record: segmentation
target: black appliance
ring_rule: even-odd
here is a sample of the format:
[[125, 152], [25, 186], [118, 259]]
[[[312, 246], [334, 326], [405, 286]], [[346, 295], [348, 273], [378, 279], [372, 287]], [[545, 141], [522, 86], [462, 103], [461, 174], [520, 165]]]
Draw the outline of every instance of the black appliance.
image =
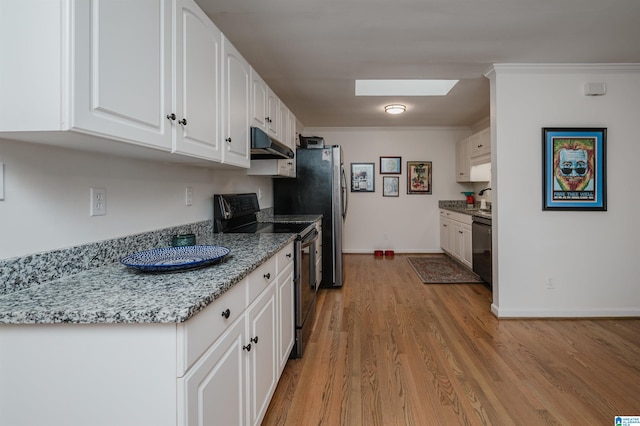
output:
[[298, 358], [302, 356], [305, 343], [308, 339], [314, 323], [316, 306], [316, 295], [318, 287], [315, 277], [315, 257], [318, 232], [313, 222], [299, 223], [283, 223], [257, 222], [257, 213], [260, 209], [256, 193], [246, 194], [214, 194], [214, 232], [219, 233], [288, 233], [297, 234], [294, 244], [294, 289], [295, 343], [290, 358]]
[[473, 214], [472, 223], [472, 257], [473, 271], [491, 287], [492, 285], [492, 223], [490, 213]]
[[348, 199], [347, 184], [342, 159], [342, 148], [338, 146], [325, 146], [319, 149], [296, 149], [296, 179], [273, 179], [274, 205], [274, 214], [278, 215], [305, 214], [322, 214], [322, 280], [319, 287], [342, 287], [344, 280], [342, 244], [343, 232], [343, 223], [346, 217]]
[[251, 160], [268, 159], [290, 159], [294, 158], [294, 153], [292, 149], [267, 135], [263, 130], [255, 127], [251, 127]]

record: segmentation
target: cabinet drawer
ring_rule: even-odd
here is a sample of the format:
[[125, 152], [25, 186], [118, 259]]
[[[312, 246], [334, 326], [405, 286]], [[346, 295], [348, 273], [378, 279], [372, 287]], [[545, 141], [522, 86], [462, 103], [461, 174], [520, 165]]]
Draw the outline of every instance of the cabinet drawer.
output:
[[276, 269], [278, 274], [284, 270], [287, 266], [293, 262], [294, 256], [294, 250], [293, 243], [290, 244], [278, 252], [276, 257], [277, 261], [277, 265]]
[[249, 275], [248, 280], [248, 304], [251, 304], [268, 286], [276, 277], [276, 263], [278, 255], [276, 255], [269, 259]]
[[472, 221], [472, 215], [448, 210], [440, 210], [440, 215], [441, 219], [448, 219], [456, 221], [462, 223], [471, 225]]
[[189, 368], [224, 331], [228, 327], [247, 309], [246, 293], [249, 280], [245, 279], [236, 284], [219, 298], [210, 304], [203, 310], [187, 321], [177, 325], [177, 373], [180, 378]]

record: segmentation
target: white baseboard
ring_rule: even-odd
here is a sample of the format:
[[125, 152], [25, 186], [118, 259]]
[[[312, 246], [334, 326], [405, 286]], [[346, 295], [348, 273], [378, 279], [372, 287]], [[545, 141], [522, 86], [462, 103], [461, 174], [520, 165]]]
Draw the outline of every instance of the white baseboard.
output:
[[562, 310], [540, 309], [502, 309], [493, 304], [491, 304], [491, 311], [495, 316], [501, 319], [518, 318], [600, 318], [623, 317], [640, 317], [640, 308], [613, 308], [591, 309], [570, 309]]
[[397, 254], [432, 254], [445, 253], [441, 250], [427, 250], [405, 249], [398, 249], [389, 247], [387, 248], [365, 249], [343, 249], [343, 254], [369, 254], [373, 255], [375, 250], [393, 250]]

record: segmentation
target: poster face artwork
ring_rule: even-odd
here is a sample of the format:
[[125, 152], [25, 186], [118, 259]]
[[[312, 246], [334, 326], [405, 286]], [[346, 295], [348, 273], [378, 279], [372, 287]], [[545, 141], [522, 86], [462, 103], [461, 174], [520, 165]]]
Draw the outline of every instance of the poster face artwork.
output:
[[606, 128], [543, 128], [543, 210], [606, 210]]
[[557, 137], [553, 139], [554, 177], [553, 200], [595, 200], [594, 185], [594, 174], [595, 138], [569, 138]]

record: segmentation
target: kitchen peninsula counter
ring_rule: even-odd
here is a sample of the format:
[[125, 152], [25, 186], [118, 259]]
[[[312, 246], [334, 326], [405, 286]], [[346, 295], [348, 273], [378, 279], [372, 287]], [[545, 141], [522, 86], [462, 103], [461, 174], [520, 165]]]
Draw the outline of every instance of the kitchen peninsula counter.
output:
[[191, 318], [295, 239], [295, 234], [213, 234], [203, 239], [199, 239], [197, 244], [225, 246], [231, 250], [230, 254], [217, 263], [197, 269], [159, 273], [142, 272], [118, 263], [113, 263], [5, 294], [0, 295], [0, 327], [4, 324], [58, 324], [65, 323], [88, 324], [111, 323], [181, 323]]

